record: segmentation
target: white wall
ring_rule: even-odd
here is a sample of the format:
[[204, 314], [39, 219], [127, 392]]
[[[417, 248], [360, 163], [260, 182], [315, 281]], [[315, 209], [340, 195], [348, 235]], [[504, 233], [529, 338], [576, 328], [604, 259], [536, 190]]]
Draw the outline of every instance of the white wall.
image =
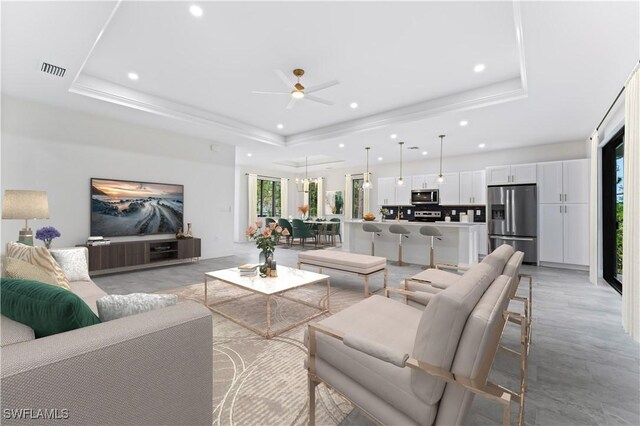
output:
[[[202, 258], [225, 256], [233, 254], [233, 226], [235, 147], [217, 143], [217, 153], [210, 150], [211, 141], [184, 136], [115, 120], [2, 96], [1, 189], [30, 189], [48, 191], [50, 219], [30, 221], [33, 230], [45, 226], [55, 226], [63, 236], [53, 242], [55, 247], [64, 247], [84, 243], [90, 232], [90, 178], [95, 177], [183, 184], [185, 193], [184, 205], [185, 209], [184, 222], [193, 224], [194, 236], [202, 238]], [[24, 222], [16, 220], [2, 220], [1, 246], [16, 238]], [[124, 240], [156, 237], [119, 238]]]
[[[444, 157], [443, 162], [443, 172], [451, 172], [479, 170], [489, 166], [544, 162], [583, 158], [587, 158], [584, 141], [548, 144], [508, 150], [492, 151], [484, 151], [478, 150], [471, 155]], [[327, 170], [320, 172], [309, 173], [311, 177], [325, 177], [325, 190], [344, 190], [345, 180], [345, 174], [365, 173], [363, 168], [348, 168]], [[371, 190], [371, 211], [377, 214], [377, 178], [382, 177], [397, 176], [399, 172], [399, 163], [387, 163], [379, 165], [373, 164], [370, 168], [373, 186]], [[405, 162], [403, 166], [403, 172], [404, 176], [438, 173], [439, 169], [439, 156], [435, 154], [422, 161]], [[372, 158], [376, 157], [372, 151]]]

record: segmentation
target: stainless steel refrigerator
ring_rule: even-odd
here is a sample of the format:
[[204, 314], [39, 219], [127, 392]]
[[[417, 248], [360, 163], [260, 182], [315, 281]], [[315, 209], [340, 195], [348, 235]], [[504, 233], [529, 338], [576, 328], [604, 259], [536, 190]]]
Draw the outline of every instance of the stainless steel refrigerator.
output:
[[503, 244], [508, 244], [519, 250], [524, 252], [524, 263], [537, 263], [537, 196], [536, 185], [488, 186], [488, 221], [489, 247], [491, 251]]

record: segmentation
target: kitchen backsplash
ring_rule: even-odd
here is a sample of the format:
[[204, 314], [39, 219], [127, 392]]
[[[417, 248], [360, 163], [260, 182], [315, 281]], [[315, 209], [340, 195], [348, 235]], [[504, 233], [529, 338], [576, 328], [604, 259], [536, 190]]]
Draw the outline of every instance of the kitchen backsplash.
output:
[[[430, 205], [417, 207], [413, 206], [399, 206], [403, 220], [413, 220], [415, 211], [440, 211], [442, 214], [442, 218], [438, 220], [444, 220], [445, 216], [449, 215], [452, 221], [456, 222], [459, 221], [459, 213], [467, 213], [468, 210], [474, 210], [473, 222], [486, 222], [486, 206], [467, 206], [463, 205], [457, 206], [448, 206]], [[397, 216], [398, 206], [382, 206], [389, 210], [389, 214], [385, 215], [385, 220], [395, 220]]]

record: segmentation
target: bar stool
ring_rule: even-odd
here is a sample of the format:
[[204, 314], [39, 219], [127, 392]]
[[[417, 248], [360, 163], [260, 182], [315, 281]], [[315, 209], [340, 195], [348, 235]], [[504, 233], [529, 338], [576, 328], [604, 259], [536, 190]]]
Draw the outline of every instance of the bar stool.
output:
[[394, 264], [398, 266], [403, 266], [402, 257], [402, 241], [403, 237], [408, 238], [408, 234], [410, 234], [410, 231], [401, 225], [394, 224], [389, 226], [389, 232], [393, 234], [399, 234], [399, 254], [397, 263]]
[[442, 233], [436, 226], [426, 226], [422, 226], [419, 230], [420, 234], [425, 236], [430, 237], [430, 253], [429, 262], [428, 266], [423, 267], [422, 269], [435, 268], [434, 257], [434, 238], [441, 240]]
[[376, 233], [379, 237], [381, 235], [382, 229], [375, 225], [371, 223], [364, 223], [362, 228], [364, 232], [370, 232], [371, 234], [371, 256], [375, 256], [375, 237]]

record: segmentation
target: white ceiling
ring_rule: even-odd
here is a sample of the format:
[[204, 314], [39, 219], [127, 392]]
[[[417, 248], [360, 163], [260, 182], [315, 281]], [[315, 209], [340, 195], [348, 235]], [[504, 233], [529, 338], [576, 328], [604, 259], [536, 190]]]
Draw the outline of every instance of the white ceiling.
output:
[[[421, 150], [406, 152], [405, 160], [422, 158], [422, 149], [436, 156], [439, 149], [438, 134], [446, 133], [445, 156], [475, 152], [480, 142], [489, 150], [585, 139], [597, 124], [640, 56], [639, 3], [635, 2], [506, 2], [199, 2], [205, 14], [197, 19], [189, 13], [190, 2], [2, 2], [2, 93], [113, 117], [238, 146], [238, 163], [265, 165], [265, 157], [275, 168], [292, 171], [301, 166], [306, 156], [346, 166], [364, 163], [364, 146], [371, 146], [372, 160], [398, 161], [397, 140], [406, 140], [406, 146], [419, 146]], [[306, 70], [302, 83], [307, 87], [337, 78], [341, 84], [316, 94], [335, 102], [334, 107], [302, 101], [292, 110], [285, 110], [286, 97], [251, 94], [252, 90], [281, 91], [284, 86], [272, 70], [290, 71], [298, 66]], [[64, 78], [48, 76], [39, 71], [42, 60], [68, 68]], [[474, 64], [487, 64], [484, 73], [473, 73]], [[138, 82], [127, 79], [130, 70], [140, 74]], [[457, 124], [463, 119], [470, 123], [464, 128]], [[350, 102], [358, 102], [358, 109], [350, 109]]]

